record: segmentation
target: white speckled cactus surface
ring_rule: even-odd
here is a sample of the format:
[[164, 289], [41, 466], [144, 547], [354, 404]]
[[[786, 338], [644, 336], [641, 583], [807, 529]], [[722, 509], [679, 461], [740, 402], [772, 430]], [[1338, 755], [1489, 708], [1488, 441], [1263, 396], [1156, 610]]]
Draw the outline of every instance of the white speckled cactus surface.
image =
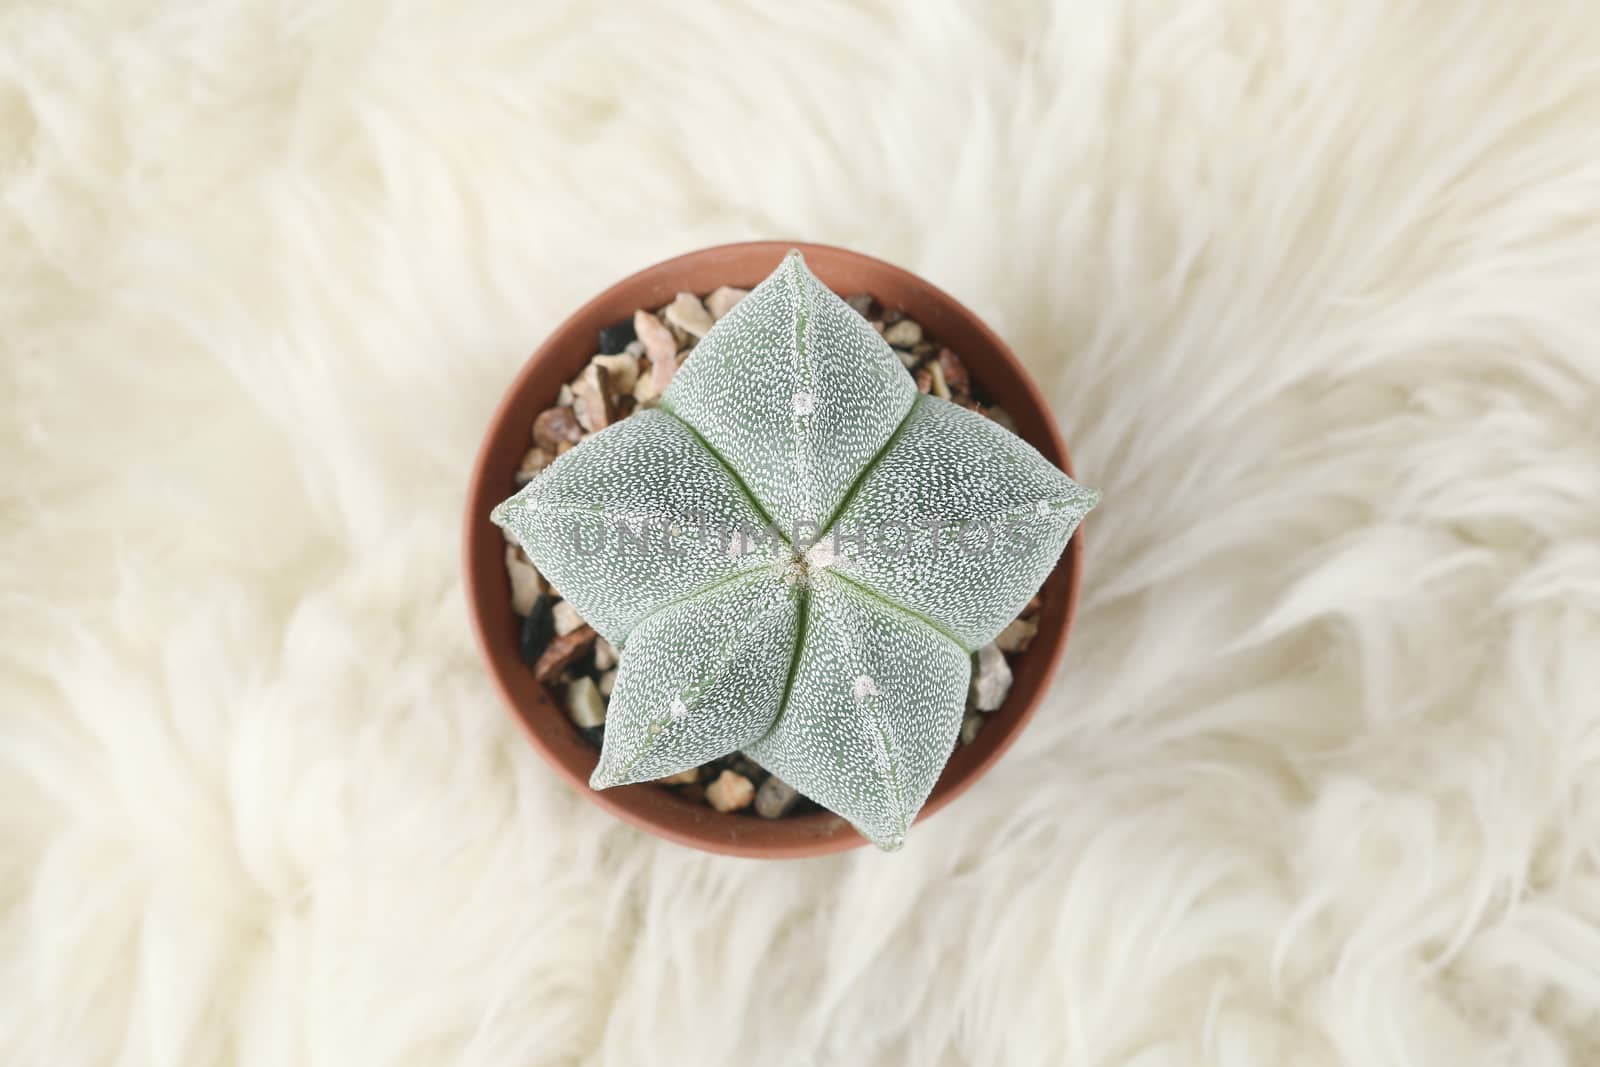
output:
[[863, 318], [818, 281], [794, 251], [771, 276], [709, 330], [656, 407], [622, 419], [571, 449], [493, 513], [562, 594], [622, 654], [593, 787], [600, 788], [657, 779], [741, 750], [815, 801], [844, 816], [882, 849], [898, 848], [949, 757], [962, 721], [972, 656], [1010, 621], [1040, 586], [1098, 494], [1074, 482], [1018, 437], [976, 413], [919, 391], [888, 345]]

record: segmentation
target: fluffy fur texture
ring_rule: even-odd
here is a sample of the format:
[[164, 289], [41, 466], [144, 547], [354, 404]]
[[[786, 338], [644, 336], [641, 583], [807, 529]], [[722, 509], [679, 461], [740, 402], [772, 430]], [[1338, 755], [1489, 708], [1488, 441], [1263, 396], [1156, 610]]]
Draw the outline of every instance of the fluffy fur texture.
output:
[[[1600, 11], [1593, 3], [1418, 0], [848, 4], [714, 4], [18, 0], [0, 7], [0, 458], [0, 1059], [7, 1064], [1180, 1064], [1594, 1064], [1600, 1043]], [[620, 826], [554, 780], [498, 708], [468, 634], [457, 560], [459, 504], [484, 418], [530, 347], [580, 300], [625, 272], [686, 248], [752, 236], [810, 237], [884, 255], [955, 291], [1010, 338], [1052, 396], [1081, 474], [1106, 497], [1086, 526], [1088, 573], [1078, 628], [1050, 702], [1002, 767], [896, 853], [764, 865], [695, 854]]]

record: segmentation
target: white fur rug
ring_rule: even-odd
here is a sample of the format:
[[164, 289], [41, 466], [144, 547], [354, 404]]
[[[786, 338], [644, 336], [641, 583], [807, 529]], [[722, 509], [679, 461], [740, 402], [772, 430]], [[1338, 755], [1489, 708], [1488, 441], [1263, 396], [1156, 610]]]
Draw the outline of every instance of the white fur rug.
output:
[[[691, 1064], [1586, 1065], [1600, 1060], [1600, 9], [1591, 2], [1237, 0], [746, 4], [20, 0], [0, 7], [0, 599], [0, 1063], [22, 1065]], [[1084, 609], [1051, 703], [994, 776], [914, 833], [904, 853], [767, 865], [702, 856], [623, 828], [556, 782], [498, 707], [468, 633], [458, 562], [459, 505], [483, 421], [521, 360], [560, 317], [618, 276], [681, 250], [761, 235], [844, 243], [917, 269], [970, 303], [1011, 339], [1051, 393], [1083, 479], [1106, 493], [1089, 525]]]

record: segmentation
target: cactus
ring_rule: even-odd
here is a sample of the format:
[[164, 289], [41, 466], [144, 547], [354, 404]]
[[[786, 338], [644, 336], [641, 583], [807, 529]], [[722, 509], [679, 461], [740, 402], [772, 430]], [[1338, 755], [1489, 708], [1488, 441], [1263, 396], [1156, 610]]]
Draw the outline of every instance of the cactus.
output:
[[1003, 427], [963, 407], [920, 392], [885, 340], [790, 253], [775, 272], [705, 333], [654, 409], [640, 411], [581, 441], [492, 514], [594, 628], [621, 652], [594, 789], [658, 779], [740, 750], [811, 798], [844, 817], [881, 848], [897, 849], [948, 759], [960, 729], [973, 656], [1013, 619], [1041, 584], [1099, 493], [1079, 485]]

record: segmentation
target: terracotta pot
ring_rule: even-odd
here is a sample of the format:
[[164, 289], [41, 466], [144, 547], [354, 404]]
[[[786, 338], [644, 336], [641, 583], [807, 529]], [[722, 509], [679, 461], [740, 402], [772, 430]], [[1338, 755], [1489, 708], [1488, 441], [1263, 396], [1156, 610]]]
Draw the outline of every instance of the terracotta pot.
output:
[[[748, 813], [726, 815], [663, 787], [645, 783], [595, 792], [586, 784], [599, 756], [518, 654], [518, 621], [510, 605], [502, 533], [489, 520], [491, 508], [513, 492], [512, 476], [530, 443], [530, 424], [597, 350], [596, 331], [641, 309], [663, 306], [680, 290], [703, 294], [723, 284], [751, 288], [771, 273], [787, 250], [799, 247], [813, 273], [843, 296], [866, 292], [920, 322], [930, 338], [958, 352], [981, 391], [1013, 415], [1020, 434], [1057, 465], [1071, 474], [1067, 451], [1041, 393], [1005, 343], [959, 302], [915, 275], [877, 259], [835, 247], [784, 242], [751, 242], [707, 248], [662, 262], [616, 283], [565, 320], [523, 366], [494, 414], [476, 460], [467, 497], [464, 553], [469, 611], [491, 673], [506, 702], [536, 748], [577, 791], [613, 815], [665, 839], [717, 853], [766, 859], [814, 856], [861, 846], [865, 841], [844, 819], [825, 811], [768, 821]], [[956, 750], [918, 819], [928, 818], [973, 785], [1014, 742], [1039, 705], [1063, 652], [1078, 597], [1083, 547], [1082, 531], [1074, 536], [1044, 588], [1038, 635], [1013, 665], [1015, 681], [1004, 707], [990, 714], [975, 741]]]

